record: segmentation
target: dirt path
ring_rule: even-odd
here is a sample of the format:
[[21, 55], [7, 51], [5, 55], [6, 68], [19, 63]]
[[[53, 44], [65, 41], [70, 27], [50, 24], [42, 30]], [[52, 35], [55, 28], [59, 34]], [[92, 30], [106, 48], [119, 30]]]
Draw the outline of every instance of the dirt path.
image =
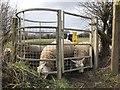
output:
[[90, 70], [83, 72], [85, 73], [80, 73], [76, 72], [68, 73], [64, 75], [64, 78], [68, 80], [73, 87], [78, 88], [120, 88], [120, 74], [116, 75], [110, 72], [109, 68], [105, 68], [105, 69], [102, 70], [102, 69], [96, 71], [92, 70], [88, 71]]

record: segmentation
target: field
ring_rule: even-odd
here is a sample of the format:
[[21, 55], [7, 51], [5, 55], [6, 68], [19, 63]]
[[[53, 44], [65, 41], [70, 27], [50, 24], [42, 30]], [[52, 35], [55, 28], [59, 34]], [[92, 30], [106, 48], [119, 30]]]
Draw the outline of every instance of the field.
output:
[[[25, 42], [37, 42], [46, 43], [50, 43], [56, 39], [40, 39], [42, 40], [38, 39], [31, 39], [29, 40], [25, 40]], [[89, 38], [78, 38], [78, 42], [85, 42], [89, 41]]]
[[[28, 39], [30, 40], [25, 40], [25, 43], [30, 43], [41, 44], [39, 43], [49, 44], [55, 40], [56, 39], [40, 39], [42, 40], [38, 39]], [[89, 38], [78, 38], [78, 42], [88, 42], [89, 40]], [[12, 42], [8, 42], [5, 46], [5, 48], [12, 48]]]

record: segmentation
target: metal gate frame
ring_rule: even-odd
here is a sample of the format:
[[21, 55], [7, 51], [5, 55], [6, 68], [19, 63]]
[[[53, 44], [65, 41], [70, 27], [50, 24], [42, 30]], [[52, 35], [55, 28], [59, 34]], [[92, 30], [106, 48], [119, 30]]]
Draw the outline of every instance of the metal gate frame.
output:
[[[90, 52], [89, 56], [84, 56], [86, 57], [90, 57], [90, 66], [85, 67], [82, 69], [88, 68], [92, 68], [93, 66], [93, 60], [92, 59], [94, 58], [94, 68], [97, 68], [98, 66], [98, 33], [97, 32], [98, 28], [97, 24], [98, 26], [98, 21], [96, 17], [91, 18], [89, 17], [83, 16], [76, 14], [71, 13], [60, 10], [59, 12], [61, 12], [58, 14], [62, 15], [59, 17], [63, 17], [59, 19], [61, 19], [61, 25], [59, 22], [59, 24], [61, 28], [61, 30], [60, 30], [62, 35], [61, 36], [63, 35], [64, 31], [64, 30], [68, 30], [79, 31], [89, 32], [90, 37], [89, 40], [90, 43], [85, 45], [90, 45]], [[87, 19], [90, 19], [91, 21], [92, 22], [88, 25], [91, 25], [90, 30], [91, 31], [77, 29], [69, 28], [65, 28], [64, 26], [65, 18], [65, 14], [67, 14], [73, 16], [79, 17]], [[61, 66], [62, 70], [62, 73], [73, 71], [81, 69], [82, 68], [78, 68], [70, 70], [64, 70], [64, 61], [70, 58], [64, 58], [64, 53], [63, 54], [62, 52], [64, 52], [63, 48], [64, 47], [64, 43], [63, 39], [65, 38], [58, 37], [61, 38], [61, 45], [62, 43], [61, 47], [61, 63], [62, 67]], [[92, 38], [94, 38], [94, 43], [92, 43]], [[94, 50], [94, 57], [93, 56], [92, 50]], [[78, 58], [78, 57], [73, 57], [75, 58], [73, 59], [77, 58]], [[73, 45], [77, 45], [79, 44], [75, 44]], [[82, 44], [80, 45], [84, 45], [86, 44]], [[79, 57], [79, 58], [81, 58], [83, 57]]]
[[[17, 19], [18, 17], [19, 22], [18, 27], [16, 31], [17, 31], [21, 29], [23, 29], [23, 32], [25, 28], [55, 28], [56, 30], [57, 35], [56, 39], [57, 57], [56, 59], [57, 63], [57, 72], [49, 72], [52, 73], [57, 73], [58, 79], [61, 79], [62, 75], [62, 73], [68, 72], [80, 69], [80, 68], [75, 69], [73, 70], [69, 70], [65, 71], [64, 68], [64, 60], [67, 58], [64, 58], [64, 49], [63, 51], [64, 43], [64, 30], [82, 31], [84, 31], [82, 30], [67, 28], [64, 27], [65, 14], [69, 14], [70, 15], [79, 17], [89, 19], [91, 20], [90, 26], [91, 24], [90, 31], [85, 31], [84, 29], [85, 32], [89, 32], [90, 34], [90, 46], [91, 44], [90, 51], [90, 58], [91, 56], [90, 63], [90, 67], [83, 67], [86, 68], [91, 68], [93, 67], [92, 56], [93, 58], [92, 51], [92, 47], [94, 51], [94, 67], [97, 68], [98, 66], [98, 33], [97, 35], [98, 23], [97, 18], [94, 17], [92, 18], [87, 17], [76, 14], [70, 13], [60, 10], [51, 9], [39, 8], [31, 8], [33, 9], [28, 9], [21, 11], [16, 14]], [[48, 11], [57, 12], [57, 27], [53, 27], [47, 26], [48, 27], [36, 26], [25, 27], [25, 25], [24, 25], [25, 23], [23, 23], [23, 27], [21, 27], [21, 20], [23, 20], [23, 22], [27, 21], [32, 22], [38, 22], [38, 23], [41, 21], [37, 21], [25, 19], [25, 12], [30, 11], [40, 11], [38, 10], [43, 11]], [[23, 14], [23, 18], [22, 18], [18, 15], [21, 13]], [[20, 58], [19, 56], [19, 59], [28, 60], [25, 58]], [[94, 38], [94, 42], [93, 44], [92, 42], [92, 38]], [[35, 60], [39, 60], [41, 59], [37, 59]], [[93, 46], [94, 43], [94, 47]], [[19, 42], [20, 44], [20, 41]]]

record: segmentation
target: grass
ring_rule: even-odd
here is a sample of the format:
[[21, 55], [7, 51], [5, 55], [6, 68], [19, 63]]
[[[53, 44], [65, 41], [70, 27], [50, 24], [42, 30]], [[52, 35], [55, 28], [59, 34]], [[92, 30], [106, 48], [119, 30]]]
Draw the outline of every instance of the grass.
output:
[[78, 38], [78, 42], [89, 42], [89, 38]]
[[8, 43], [4, 45], [4, 48], [12, 48], [12, 42], [8, 42]]
[[72, 87], [66, 79], [62, 79], [60, 80], [56, 80], [54, 83], [54, 87], [57, 89], [65, 89], [72, 88]]
[[30, 43], [31, 42], [36, 43], [40, 42], [41, 43], [50, 43], [54, 41], [56, 39], [40, 39], [42, 40], [38, 39], [32, 39], [28, 40], [25, 40], [25, 42]]
[[[56, 39], [40, 39], [42, 40], [38, 39], [28, 39], [30, 40], [25, 40], [25, 43], [32, 43], [39, 44], [40, 43], [49, 44], [55, 40]], [[78, 42], [88, 42], [89, 40], [89, 38], [78, 38]], [[12, 42], [8, 42], [5, 46], [5, 48], [12, 48]]]
[[[25, 40], [25, 42], [31, 43], [29, 42], [38, 43], [38, 42], [45, 43], [50, 43], [54, 41], [55, 40], [57, 39], [40, 39], [42, 40], [38, 39], [31, 39], [29, 40]], [[89, 40], [89, 38], [78, 38], [78, 42], [88, 42]]]

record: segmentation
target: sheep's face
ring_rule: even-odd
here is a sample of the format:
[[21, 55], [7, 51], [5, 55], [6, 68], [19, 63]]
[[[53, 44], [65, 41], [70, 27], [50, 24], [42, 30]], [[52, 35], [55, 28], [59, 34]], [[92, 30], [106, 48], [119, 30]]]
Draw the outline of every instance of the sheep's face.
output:
[[75, 60], [77, 61], [73, 60], [71, 61], [74, 62], [76, 67], [83, 67], [84, 65], [84, 63], [83, 63], [85, 59], [84, 57], [82, 60]]
[[46, 67], [45, 64], [41, 64], [41, 65], [37, 67], [37, 71], [39, 74], [42, 73], [46, 73], [51, 71], [49, 67], [48, 69], [47, 65]]
[[7, 48], [3, 51], [6, 53], [7, 52], [11, 52], [11, 49], [9, 48]]
[[83, 72], [84, 63], [83, 63], [85, 59], [84, 57], [82, 60], [76, 60], [78, 61], [72, 60], [72, 62], [74, 62], [76, 67], [78, 68], [79, 67], [83, 68], [79, 70], [79, 72]]

